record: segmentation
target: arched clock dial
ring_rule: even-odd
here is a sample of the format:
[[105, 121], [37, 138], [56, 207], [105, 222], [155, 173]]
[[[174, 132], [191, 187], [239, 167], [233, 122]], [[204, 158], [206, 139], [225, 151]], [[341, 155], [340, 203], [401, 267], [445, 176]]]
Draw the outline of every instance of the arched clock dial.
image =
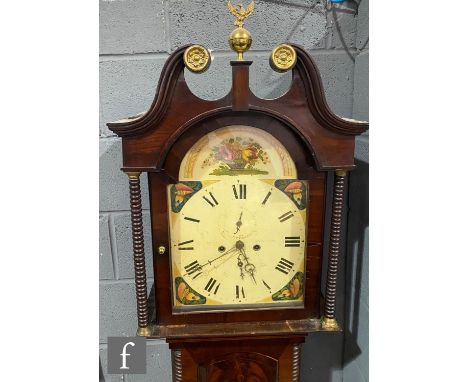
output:
[[196, 182], [185, 182], [169, 186], [169, 207], [171, 211], [170, 227], [173, 304], [176, 308], [201, 309], [240, 309], [244, 307], [266, 307], [280, 304], [303, 305], [304, 263], [306, 236], [307, 183], [296, 180], [268, 180], [249, 177], [229, 177], [218, 181]]

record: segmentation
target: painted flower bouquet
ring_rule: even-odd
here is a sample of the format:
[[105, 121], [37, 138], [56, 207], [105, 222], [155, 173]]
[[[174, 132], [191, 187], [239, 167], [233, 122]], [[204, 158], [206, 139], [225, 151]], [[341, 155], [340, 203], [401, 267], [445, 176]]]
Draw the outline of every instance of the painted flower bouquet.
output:
[[251, 138], [245, 139], [238, 137], [233, 138], [227, 138], [220, 142], [220, 145], [214, 146], [212, 151], [208, 157], [203, 163], [202, 167], [212, 166], [217, 164], [220, 166], [212, 171], [211, 175], [233, 175], [241, 173], [260, 174], [267, 174], [268, 172], [257, 169], [254, 166], [260, 163], [267, 164], [269, 160], [267, 153], [263, 150], [261, 146]]

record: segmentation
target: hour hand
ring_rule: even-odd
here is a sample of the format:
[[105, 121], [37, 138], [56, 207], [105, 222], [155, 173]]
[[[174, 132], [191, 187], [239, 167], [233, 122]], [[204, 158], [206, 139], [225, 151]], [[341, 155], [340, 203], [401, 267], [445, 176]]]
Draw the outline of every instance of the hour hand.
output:
[[243, 269], [244, 271], [243, 265], [244, 265], [240, 257], [240, 255], [238, 255], [237, 261], [238, 259], [237, 266], [238, 266], [240, 271], [240, 276], [242, 280], [244, 278], [244, 274]]
[[245, 270], [250, 276], [255, 284], [256, 284], [256, 280], [254, 275], [255, 271], [256, 270], [254, 265], [250, 263], [247, 263], [244, 268]]
[[[238, 248], [246, 263], [243, 269], [249, 274], [255, 284], [256, 284], [256, 280], [254, 274], [256, 270], [256, 268], [254, 264], [250, 263], [250, 262], [244, 249], [244, 244], [240, 241], [235, 245], [239, 247]], [[240, 267], [241, 262], [239, 256], [238, 261], [238, 266]], [[241, 277], [243, 277], [243, 273], [241, 269]], [[241, 245], [237, 244], [241, 243]]]
[[242, 216], [243, 212], [242, 211], [237, 222], [236, 223], [237, 230], [236, 230], [235, 234], [239, 232], [240, 228], [242, 225]]

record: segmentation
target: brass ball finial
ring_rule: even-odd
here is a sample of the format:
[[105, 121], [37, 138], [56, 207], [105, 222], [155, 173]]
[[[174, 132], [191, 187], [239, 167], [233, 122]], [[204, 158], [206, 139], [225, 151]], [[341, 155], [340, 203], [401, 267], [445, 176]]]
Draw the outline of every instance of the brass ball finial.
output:
[[238, 54], [238, 61], [243, 61], [243, 55], [251, 46], [252, 42], [252, 38], [250, 32], [243, 27], [244, 22], [247, 17], [253, 12], [254, 8], [254, 2], [252, 1], [245, 10], [242, 4], [235, 6], [232, 5], [230, 1], [228, 1], [228, 8], [231, 13], [236, 17], [236, 21], [233, 23], [238, 27], [230, 33], [229, 38], [229, 44], [232, 50]]
[[238, 54], [238, 61], [243, 61], [243, 53], [247, 51], [251, 46], [252, 42], [252, 38], [250, 32], [243, 28], [237, 28], [229, 34], [229, 44], [232, 50]]

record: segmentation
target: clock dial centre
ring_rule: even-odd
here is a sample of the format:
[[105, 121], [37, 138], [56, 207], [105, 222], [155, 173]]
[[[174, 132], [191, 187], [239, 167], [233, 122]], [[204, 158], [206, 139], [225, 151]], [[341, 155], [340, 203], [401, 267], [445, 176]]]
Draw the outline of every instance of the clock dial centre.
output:
[[242, 241], [238, 240], [236, 243], [236, 247], [238, 250], [242, 250], [244, 247], [244, 243]]
[[218, 218], [218, 228], [222, 238], [243, 240], [253, 235], [257, 230], [257, 219], [254, 213], [249, 208], [248, 202], [243, 202], [244, 205], [238, 208], [234, 205], [230, 203], [224, 210], [220, 211]]

